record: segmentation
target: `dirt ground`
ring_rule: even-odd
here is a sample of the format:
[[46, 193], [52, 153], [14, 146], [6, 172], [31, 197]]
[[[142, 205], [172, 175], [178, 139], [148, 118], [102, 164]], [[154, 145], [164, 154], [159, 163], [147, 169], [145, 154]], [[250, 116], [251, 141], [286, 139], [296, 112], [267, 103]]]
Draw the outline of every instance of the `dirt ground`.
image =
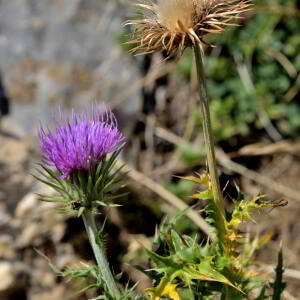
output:
[[[47, 188], [36, 182], [30, 174], [39, 158], [34, 137], [18, 137], [18, 131], [11, 124], [8, 116], [2, 122], [0, 137], [0, 215], [0, 275], [1, 279], [0, 288], [1, 300], [24, 299], [33, 300], [72, 299], [86, 299], [89, 295], [75, 295], [81, 283], [67, 282], [53, 273], [44, 257], [38, 254], [36, 250], [41, 251], [60, 269], [94, 261], [81, 220], [75, 217], [57, 214], [49, 204], [39, 202], [34, 192], [51, 193]], [[299, 156], [282, 148], [278, 152], [275, 144], [265, 154], [261, 145], [235, 153], [227, 154], [226, 157], [235, 156], [235, 164], [231, 164], [219, 155], [219, 165], [222, 172], [221, 181], [239, 182], [241, 190], [251, 195], [255, 195], [259, 192], [276, 201], [283, 199], [289, 200], [289, 204], [267, 212], [267, 215], [258, 215], [256, 221], [247, 230], [260, 233], [273, 232], [273, 237], [270, 243], [257, 253], [255, 260], [262, 262], [261, 268], [266, 272], [272, 273], [281, 240], [284, 248], [285, 279], [288, 284], [286, 299], [298, 299], [297, 293], [300, 289], [300, 275], [299, 270], [300, 244], [298, 237], [300, 229], [298, 218], [300, 212], [298, 195], [295, 188], [299, 186], [300, 170]], [[174, 211], [170, 204], [149, 189], [145, 189], [141, 183], [134, 181], [132, 177], [128, 182], [131, 193], [125, 207], [107, 212], [108, 222], [106, 226], [108, 256], [115, 272], [124, 271], [123, 281], [130, 279], [132, 283], [141, 280], [140, 289], [148, 285], [141, 275], [128, 266], [125, 262], [132, 262], [136, 259], [141, 260], [139, 240], [151, 248], [151, 239], [164, 213]], [[152, 176], [157, 181], [170, 177], [171, 171], [166, 169], [167, 174]], [[125, 152], [124, 157], [130, 153], [130, 147]], [[180, 163], [171, 167], [180, 169]], [[199, 165], [193, 171], [202, 169]], [[252, 172], [258, 177], [251, 178]], [[230, 193], [230, 187], [224, 193]], [[99, 222], [103, 221], [103, 217], [99, 217]], [[242, 151], [248, 152], [245, 157]], [[242, 164], [245, 169], [239, 169]]]

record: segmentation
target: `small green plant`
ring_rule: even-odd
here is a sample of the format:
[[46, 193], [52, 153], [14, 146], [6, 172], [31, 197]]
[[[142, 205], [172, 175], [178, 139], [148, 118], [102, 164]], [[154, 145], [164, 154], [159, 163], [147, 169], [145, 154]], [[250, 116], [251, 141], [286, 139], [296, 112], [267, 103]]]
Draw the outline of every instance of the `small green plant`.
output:
[[[232, 211], [226, 213], [224, 240], [224, 246], [221, 250], [218, 241], [199, 241], [197, 236], [192, 237], [181, 234], [177, 229], [182, 213], [177, 214], [168, 221], [161, 225], [160, 229], [155, 239], [157, 249], [163, 249], [164, 253], [159, 255], [146, 249], [155, 266], [149, 276], [156, 283], [155, 287], [148, 290], [151, 299], [160, 299], [168, 291], [174, 295], [172, 299], [212, 299], [219, 294], [226, 299], [245, 299], [251, 291], [258, 288], [262, 291], [266, 289], [266, 279], [254, 270], [254, 264], [251, 260], [255, 251], [265, 245], [271, 237], [270, 233], [255, 238], [250, 241], [241, 230], [242, 225], [252, 219], [254, 211], [269, 207], [274, 207], [281, 204], [265, 201], [263, 196], [251, 198], [243, 198], [236, 203]], [[216, 222], [216, 211], [210, 179], [208, 174], [203, 174], [199, 177], [189, 176], [184, 179], [206, 188], [190, 196], [200, 200], [210, 200], [203, 211], [206, 215], [206, 221], [214, 226]], [[189, 290], [189, 298], [180, 296], [183, 290]], [[282, 270], [282, 265], [278, 269]]]

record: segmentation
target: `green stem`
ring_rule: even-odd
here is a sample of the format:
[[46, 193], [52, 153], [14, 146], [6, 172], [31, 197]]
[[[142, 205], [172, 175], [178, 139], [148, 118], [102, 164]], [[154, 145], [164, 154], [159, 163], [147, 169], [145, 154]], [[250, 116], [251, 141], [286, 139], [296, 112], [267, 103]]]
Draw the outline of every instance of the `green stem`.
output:
[[204, 70], [200, 45], [196, 44], [194, 47], [196, 65], [198, 81], [198, 89], [200, 101], [200, 105], [203, 121], [203, 125], [204, 137], [206, 145], [207, 151], [207, 158], [209, 171], [211, 179], [212, 188], [214, 200], [216, 208], [216, 225], [218, 232], [218, 238], [221, 249], [223, 250], [224, 242], [225, 227], [224, 222], [224, 202], [220, 187], [217, 171], [215, 153], [212, 132], [208, 99], [207, 92]]
[[112, 296], [116, 299], [120, 299], [120, 292], [117, 286], [114, 278], [110, 270], [108, 262], [106, 258], [103, 241], [98, 235], [94, 215], [91, 211], [85, 210], [82, 216], [87, 234], [95, 256], [97, 263], [104, 281], [106, 284]]
[[234, 299], [234, 291], [232, 287], [226, 286], [225, 298], [223, 299], [227, 300], [231, 300]]

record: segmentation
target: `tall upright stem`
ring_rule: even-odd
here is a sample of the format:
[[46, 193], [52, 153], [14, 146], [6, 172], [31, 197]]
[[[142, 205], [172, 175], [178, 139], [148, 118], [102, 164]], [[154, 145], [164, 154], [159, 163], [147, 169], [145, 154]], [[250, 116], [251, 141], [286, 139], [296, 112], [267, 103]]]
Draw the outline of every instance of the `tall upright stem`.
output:
[[198, 83], [198, 89], [200, 101], [200, 107], [202, 115], [203, 121], [203, 127], [205, 142], [207, 150], [207, 158], [212, 187], [213, 195], [216, 208], [216, 225], [218, 232], [218, 239], [222, 250], [223, 250], [225, 229], [224, 222], [224, 202], [220, 187], [219, 178], [218, 178], [215, 155], [214, 145], [212, 133], [211, 123], [208, 98], [204, 70], [200, 45], [196, 44], [194, 47], [194, 51], [196, 64]]
[[120, 299], [120, 292], [117, 286], [114, 278], [110, 270], [105, 253], [104, 248], [104, 243], [100, 238], [97, 233], [97, 228], [95, 222], [94, 215], [91, 211], [87, 210], [82, 215], [86, 231], [87, 231], [88, 237], [94, 253], [95, 257], [103, 279], [107, 286], [112, 296], [116, 299]]

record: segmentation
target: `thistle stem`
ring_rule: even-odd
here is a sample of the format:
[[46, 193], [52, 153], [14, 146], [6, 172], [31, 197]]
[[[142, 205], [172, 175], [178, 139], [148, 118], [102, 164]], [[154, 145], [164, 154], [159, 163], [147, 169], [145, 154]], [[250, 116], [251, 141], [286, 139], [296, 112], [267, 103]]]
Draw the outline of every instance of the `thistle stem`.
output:
[[211, 123], [207, 90], [201, 51], [199, 43], [194, 46], [194, 50], [196, 66], [198, 82], [198, 90], [200, 101], [200, 107], [203, 120], [203, 125], [204, 137], [207, 150], [207, 158], [209, 171], [211, 179], [212, 188], [214, 200], [216, 208], [216, 226], [218, 231], [218, 235], [219, 245], [223, 251], [224, 241], [225, 228], [224, 221], [224, 202], [223, 197], [221, 192], [219, 180], [217, 172], [214, 144], [212, 133]]
[[88, 237], [94, 253], [97, 263], [104, 281], [112, 296], [116, 299], [120, 299], [120, 292], [117, 286], [114, 278], [110, 270], [108, 262], [105, 253], [103, 240], [98, 236], [94, 215], [92, 211], [86, 210], [82, 215], [86, 231], [87, 231]]

